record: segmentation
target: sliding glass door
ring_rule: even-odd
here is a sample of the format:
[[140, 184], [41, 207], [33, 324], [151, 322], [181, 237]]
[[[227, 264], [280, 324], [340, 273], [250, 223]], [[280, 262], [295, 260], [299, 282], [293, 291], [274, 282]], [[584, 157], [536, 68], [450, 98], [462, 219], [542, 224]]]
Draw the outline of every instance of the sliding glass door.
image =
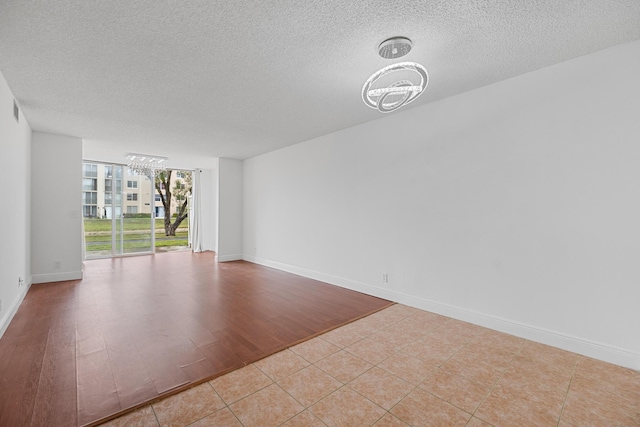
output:
[[123, 208], [121, 237], [123, 244], [123, 254], [142, 253], [148, 253], [153, 252], [154, 222], [154, 214], [152, 207], [153, 188], [150, 177], [136, 174], [123, 166], [124, 177], [123, 180], [123, 193], [122, 200]]
[[85, 255], [86, 259], [118, 256], [130, 254], [154, 253], [154, 187], [149, 177], [136, 174], [124, 165], [86, 162], [83, 165], [83, 204]]

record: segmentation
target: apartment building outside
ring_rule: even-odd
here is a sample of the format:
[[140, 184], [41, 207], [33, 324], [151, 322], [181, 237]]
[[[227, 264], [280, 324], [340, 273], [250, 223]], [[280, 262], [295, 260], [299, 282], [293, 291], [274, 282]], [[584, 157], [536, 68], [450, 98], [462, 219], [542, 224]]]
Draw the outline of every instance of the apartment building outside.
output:
[[[148, 177], [139, 175], [123, 165], [116, 165], [84, 162], [83, 166], [82, 189], [83, 218], [111, 219], [115, 214], [116, 218], [123, 214], [149, 214], [153, 212], [156, 218], [164, 217], [164, 207], [159, 194]], [[176, 170], [172, 173], [170, 184], [172, 191], [177, 186], [184, 185], [185, 171]], [[171, 206], [174, 214], [178, 212], [180, 204], [184, 201], [185, 196], [173, 194]]]

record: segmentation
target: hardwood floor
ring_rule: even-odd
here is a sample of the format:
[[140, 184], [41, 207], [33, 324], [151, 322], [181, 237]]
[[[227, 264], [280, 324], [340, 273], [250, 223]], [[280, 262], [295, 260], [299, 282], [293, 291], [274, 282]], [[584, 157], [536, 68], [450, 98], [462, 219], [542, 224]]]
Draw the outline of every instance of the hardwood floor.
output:
[[213, 253], [177, 252], [147, 256], [86, 261], [83, 280], [33, 285], [0, 342], [0, 426], [71, 426], [92, 424], [238, 368], [324, 332], [391, 305], [388, 301], [280, 271], [241, 261], [217, 264]]

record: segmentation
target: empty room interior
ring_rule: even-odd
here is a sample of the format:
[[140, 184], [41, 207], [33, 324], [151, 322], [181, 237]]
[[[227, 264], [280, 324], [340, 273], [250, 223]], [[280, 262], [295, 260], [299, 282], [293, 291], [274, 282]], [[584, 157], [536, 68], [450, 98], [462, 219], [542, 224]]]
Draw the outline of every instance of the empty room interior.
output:
[[[127, 425], [502, 426], [640, 426], [640, 2], [634, 0], [576, 1], [338, 1], [60, 2], [0, 1], [0, 168], [4, 178], [2, 255], [0, 261], [0, 426]], [[164, 228], [184, 212], [184, 249], [160, 251], [158, 241], [174, 237]], [[189, 193], [169, 208], [164, 197], [175, 198], [184, 184], [158, 185], [157, 177], [170, 171], [189, 178]], [[100, 252], [88, 225], [100, 222], [108, 226], [106, 249]], [[140, 235], [124, 226], [140, 216], [152, 227]], [[114, 192], [91, 199], [91, 177]]]

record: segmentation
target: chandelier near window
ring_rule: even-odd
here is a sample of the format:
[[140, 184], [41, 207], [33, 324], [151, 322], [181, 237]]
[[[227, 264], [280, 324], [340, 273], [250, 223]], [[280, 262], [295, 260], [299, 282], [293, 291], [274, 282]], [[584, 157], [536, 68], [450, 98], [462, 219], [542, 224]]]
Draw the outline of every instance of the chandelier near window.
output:
[[147, 176], [155, 175], [156, 172], [166, 170], [165, 162], [169, 159], [166, 157], [130, 153], [127, 155], [128, 163], [127, 165], [129, 169], [140, 175]]
[[[391, 112], [413, 101], [423, 93], [427, 86], [429, 81], [427, 70], [421, 64], [406, 61], [394, 64], [385, 67], [372, 74], [363, 85], [362, 92], [362, 99], [367, 106], [378, 110], [383, 113]], [[411, 41], [404, 37], [395, 37], [380, 43], [378, 54], [385, 59], [395, 59], [406, 55], [411, 49]], [[395, 81], [391, 75], [400, 76], [399, 80]]]

